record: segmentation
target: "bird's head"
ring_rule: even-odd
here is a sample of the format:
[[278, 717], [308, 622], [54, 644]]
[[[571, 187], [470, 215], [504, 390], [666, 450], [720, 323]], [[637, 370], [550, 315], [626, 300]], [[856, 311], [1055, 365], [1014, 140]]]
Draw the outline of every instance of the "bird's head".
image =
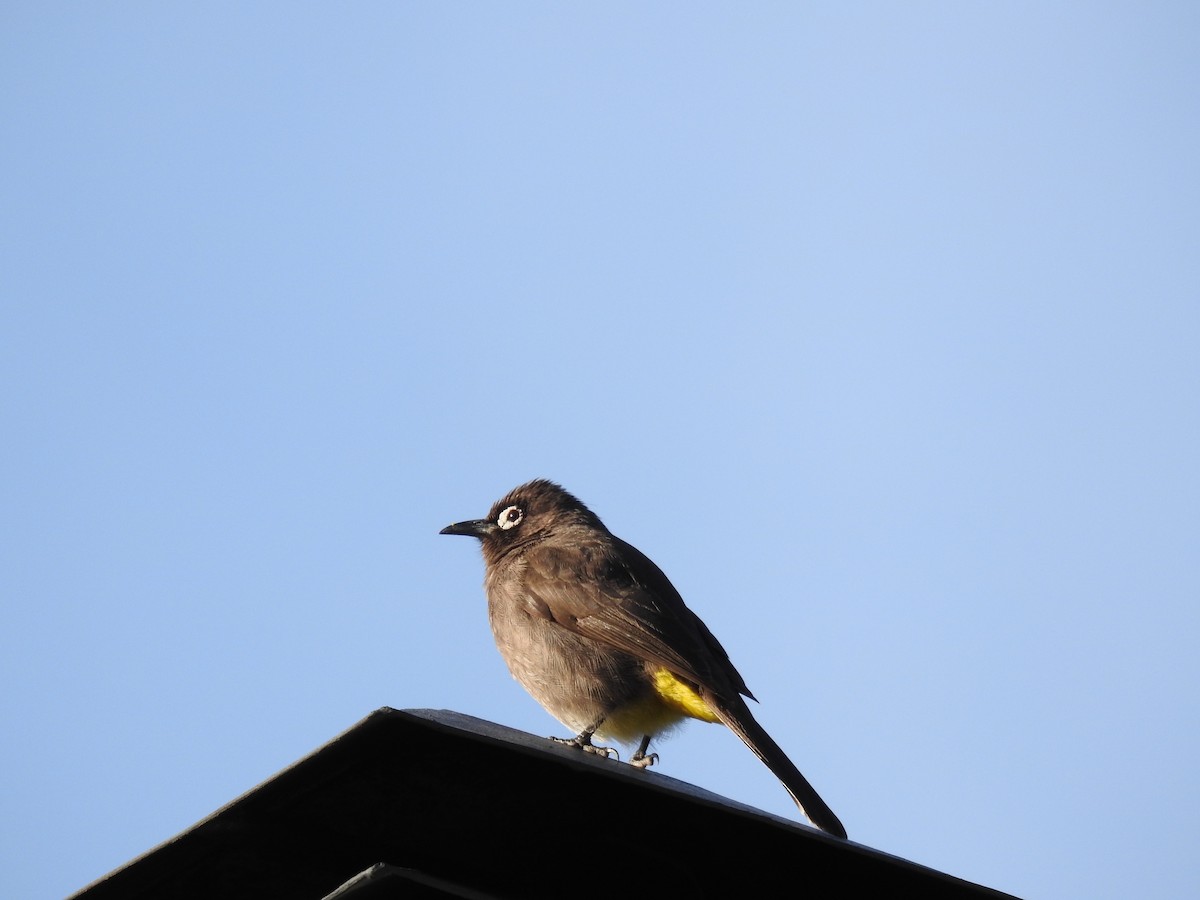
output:
[[537, 479], [515, 488], [493, 504], [486, 518], [455, 523], [440, 530], [441, 534], [466, 535], [478, 538], [482, 543], [485, 559], [490, 560], [498, 559], [517, 547], [547, 537], [556, 532], [574, 527], [592, 528], [607, 531], [598, 517], [574, 496], [555, 483], [544, 479]]

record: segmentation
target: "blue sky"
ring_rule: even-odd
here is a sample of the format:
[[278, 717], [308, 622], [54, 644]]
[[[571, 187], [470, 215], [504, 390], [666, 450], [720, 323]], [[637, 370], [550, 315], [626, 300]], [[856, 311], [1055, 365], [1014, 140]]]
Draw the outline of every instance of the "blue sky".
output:
[[[725, 645], [760, 702], [761, 719], [863, 844], [1027, 898], [1179, 897], [1200, 891], [1199, 830], [1200, 338], [1200, 15], [1193, 4], [203, 4], [8, 4], [0, 15], [0, 230], [1, 597], [0, 894], [59, 898], [178, 832], [382, 706], [449, 708], [544, 735], [562, 731], [506, 674], [488, 633], [477, 549], [436, 533], [533, 476], [556, 478], [660, 564]], [[697, 722], [660, 747], [662, 772], [783, 816], [796, 815], [782, 787], [729, 732]]]

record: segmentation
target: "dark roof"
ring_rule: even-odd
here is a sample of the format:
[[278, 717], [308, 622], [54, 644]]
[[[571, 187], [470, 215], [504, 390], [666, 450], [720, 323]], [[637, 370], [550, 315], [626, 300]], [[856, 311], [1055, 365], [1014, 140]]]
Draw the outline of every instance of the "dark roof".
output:
[[924, 898], [1000, 898], [1008, 896], [730, 801], [690, 785], [451, 711], [381, 709], [326, 745], [172, 839], [73, 895], [78, 900], [157, 898], [337, 898], [341, 900], [394, 897], [522, 898], [605, 895], [688, 898], [775, 895], [785, 885], [806, 896], [918, 896]]

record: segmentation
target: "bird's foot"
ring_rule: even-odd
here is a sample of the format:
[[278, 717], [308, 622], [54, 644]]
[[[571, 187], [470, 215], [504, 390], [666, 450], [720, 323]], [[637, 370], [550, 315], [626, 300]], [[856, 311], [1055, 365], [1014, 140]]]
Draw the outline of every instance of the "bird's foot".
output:
[[658, 762], [658, 753], [647, 753], [648, 748], [653, 736], [648, 734], [643, 736], [636, 751], [633, 754], [629, 763], [640, 769], [644, 769]]
[[638, 768], [643, 769], [650, 767], [658, 762], [659, 758], [658, 753], [646, 753], [639, 751], [630, 758], [630, 764]]
[[603, 756], [607, 758], [614, 758], [619, 760], [619, 754], [617, 750], [611, 747], [595, 745], [591, 741], [591, 734], [584, 733], [571, 738], [560, 738], [551, 736], [549, 739], [558, 743], [580, 749], [586, 752]]

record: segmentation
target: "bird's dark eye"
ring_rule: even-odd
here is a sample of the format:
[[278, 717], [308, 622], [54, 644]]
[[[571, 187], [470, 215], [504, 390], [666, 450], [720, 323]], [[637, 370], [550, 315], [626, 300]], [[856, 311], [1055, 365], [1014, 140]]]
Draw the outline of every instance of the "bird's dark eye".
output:
[[501, 512], [497, 520], [497, 524], [500, 529], [505, 530], [511, 529], [520, 523], [523, 518], [524, 513], [520, 507], [514, 505], [508, 507]]

